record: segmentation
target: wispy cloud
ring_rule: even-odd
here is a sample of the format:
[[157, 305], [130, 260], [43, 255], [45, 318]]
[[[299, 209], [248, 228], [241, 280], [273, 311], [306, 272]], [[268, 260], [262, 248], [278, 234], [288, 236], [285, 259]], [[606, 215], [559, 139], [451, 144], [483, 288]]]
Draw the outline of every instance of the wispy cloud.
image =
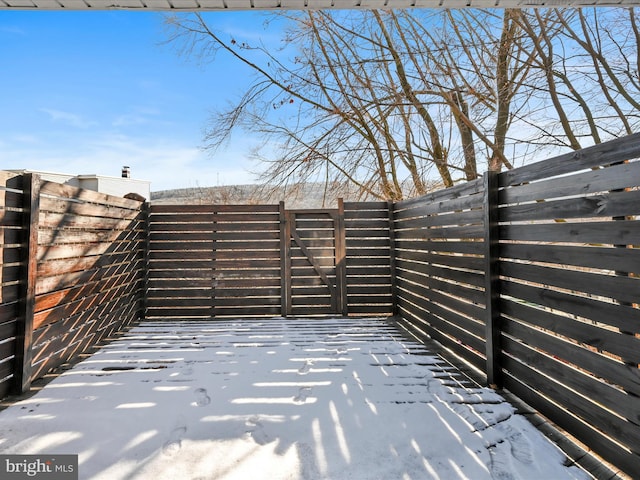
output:
[[82, 115], [70, 112], [54, 109], [42, 108], [39, 110], [49, 115], [52, 121], [57, 122], [61, 122], [74, 127], [78, 128], [87, 129], [98, 125], [97, 122], [85, 119]]
[[95, 174], [119, 177], [121, 165], [130, 165], [133, 178], [151, 181], [152, 191], [176, 188], [251, 183], [255, 180], [248, 171], [249, 163], [244, 152], [248, 141], [244, 138], [241, 144], [211, 158], [199, 148], [182, 140], [155, 136], [143, 137], [101, 132], [94, 135], [83, 134], [79, 135], [70, 132], [64, 138], [45, 136], [36, 144], [20, 144], [14, 140], [0, 149], [0, 164], [3, 168], [20, 169], [76, 174]]
[[0, 32], [2, 33], [6, 33], [15, 35], [19, 35], [23, 36], [26, 35], [26, 31], [25, 31], [21, 28], [17, 26], [11, 25], [0, 25]]
[[161, 113], [159, 110], [155, 109], [141, 107], [133, 110], [133, 111], [117, 116], [111, 124], [115, 127], [124, 127], [148, 124]]

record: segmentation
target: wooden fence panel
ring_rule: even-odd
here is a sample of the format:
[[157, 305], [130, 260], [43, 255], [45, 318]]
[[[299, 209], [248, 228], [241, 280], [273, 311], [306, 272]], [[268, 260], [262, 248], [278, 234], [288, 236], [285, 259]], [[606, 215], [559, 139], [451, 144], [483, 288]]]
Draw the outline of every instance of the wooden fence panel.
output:
[[32, 366], [32, 379], [38, 378], [59, 365], [71, 359], [142, 317], [145, 274], [146, 221], [142, 203], [136, 201], [50, 182], [42, 182], [38, 219], [37, 276], [33, 321]]
[[[606, 459], [628, 472], [640, 471], [640, 316], [640, 249], [640, 202], [640, 136], [636, 136], [583, 150], [574, 157], [561, 157], [500, 174], [499, 193], [501, 301], [502, 365], [506, 386], [589, 445]], [[573, 164], [573, 168], [562, 164], [562, 158]], [[567, 409], [561, 412], [552, 402]]]
[[246, 316], [272, 316], [280, 314], [281, 293], [280, 234], [280, 214], [278, 205], [192, 205], [163, 205], [151, 207], [150, 219], [149, 285], [147, 303], [147, 318], [200, 318]]
[[362, 316], [388, 316], [393, 314], [394, 303], [392, 287], [391, 255], [390, 236], [389, 207], [388, 202], [344, 202], [344, 216], [346, 243], [346, 267], [347, 299], [349, 315]]
[[482, 183], [481, 179], [461, 186], [394, 204], [395, 268], [399, 312], [406, 327], [419, 334], [426, 334], [436, 339], [475, 366], [484, 370], [485, 354], [484, 330], [485, 326], [484, 263], [484, 232]]
[[485, 374], [490, 384], [502, 384], [627, 473], [640, 472], [640, 302], [640, 133], [621, 139], [489, 177], [491, 192], [478, 181], [393, 205], [394, 278], [401, 325], [417, 335], [430, 335]]
[[116, 331], [141, 318], [144, 289], [146, 226], [141, 202], [39, 180], [37, 175], [0, 172], [0, 249], [1, 255], [0, 346], [0, 398], [11, 390], [18, 393], [28, 390], [32, 381], [42, 376], [52, 369], [82, 353]]
[[19, 366], [16, 358], [21, 312], [20, 302], [24, 285], [25, 252], [27, 247], [26, 241], [27, 235], [22, 221], [25, 214], [24, 203], [23, 176], [11, 173], [0, 171], [0, 333], [0, 398], [7, 396], [16, 380], [16, 370]]

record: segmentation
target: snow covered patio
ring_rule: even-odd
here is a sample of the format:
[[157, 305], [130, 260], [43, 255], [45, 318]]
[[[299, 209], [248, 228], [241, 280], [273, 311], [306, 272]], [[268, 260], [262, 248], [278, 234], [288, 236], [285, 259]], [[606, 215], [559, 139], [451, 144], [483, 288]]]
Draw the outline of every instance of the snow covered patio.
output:
[[507, 402], [491, 390], [475, 386], [436, 353], [402, 335], [396, 327], [381, 319], [284, 319], [193, 322], [145, 322], [50, 382], [40, 392], [0, 412], [0, 454], [79, 454], [80, 479], [334, 479], [474, 479], [542, 479], [589, 478], [581, 469], [564, 466], [565, 456]]

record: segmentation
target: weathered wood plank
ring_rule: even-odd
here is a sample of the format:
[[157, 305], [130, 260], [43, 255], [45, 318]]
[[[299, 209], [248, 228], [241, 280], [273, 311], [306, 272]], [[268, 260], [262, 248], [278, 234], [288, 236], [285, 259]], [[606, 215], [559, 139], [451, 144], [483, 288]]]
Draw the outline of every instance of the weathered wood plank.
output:
[[533, 379], [534, 383], [529, 384], [538, 389], [539, 384], [545, 382], [544, 375], [588, 398], [594, 403], [593, 409], [606, 408], [635, 423], [640, 430], [640, 403], [636, 397], [625, 392], [608, 383], [569, 366], [565, 363], [541, 352], [523, 343], [505, 336], [503, 343], [505, 352], [510, 356], [531, 367], [542, 374]]
[[41, 184], [40, 189], [43, 194], [61, 198], [72, 199], [99, 204], [103, 204], [117, 206], [137, 210], [141, 208], [142, 202], [121, 197], [112, 196], [90, 190], [60, 184], [44, 180]]
[[215, 307], [214, 312], [216, 317], [239, 317], [243, 316], [254, 317], [274, 317], [280, 315], [280, 305], [276, 306], [258, 306], [254, 308], [248, 307], [240, 307], [236, 308], [226, 307]]
[[428, 263], [463, 269], [482, 271], [484, 271], [484, 258], [479, 256], [459, 255], [461, 254], [449, 255], [436, 254], [428, 252], [398, 250], [397, 254], [397, 258], [404, 261], [408, 261]]
[[394, 227], [396, 231], [411, 229], [420, 229], [434, 227], [459, 226], [469, 224], [482, 224], [483, 220], [483, 211], [479, 209], [477, 210], [472, 210], [447, 214], [434, 214], [427, 216], [421, 216], [394, 222]]
[[279, 295], [274, 297], [263, 296], [257, 297], [238, 297], [234, 298], [228, 297], [215, 297], [214, 302], [214, 308], [216, 309], [226, 307], [254, 308], [265, 307], [280, 307], [280, 299]]
[[390, 266], [380, 267], [352, 267], [347, 264], [347, 276], [353, 277], [362, 276], [367, 276], [369, 277], [373, 276], [390, 278], [391, 274]]
[[389, 248], [390, 244], [389, 237], [364, 238], [356, 237], [351, 237], [348, 229], [346, 235], [347, 255], [352, 255], [355, 250], [362, 248], [370, 248], [385, 247]]
[[390, 249], [388, 246], [385, 248], [379, 248], [377, 247], [369, 248], [365, 245], [359, 248], [349, 248], [347, 251], [347, 259], [353, 259], [363, 257], [377, 258], [382, 257], [389, 259], [393, 257], [390, 254]]
[[604, 409], [599, 408], [587, 398], [577, 394], [565, 386], [549, 377], [544, 377], [536, 370], [518, 361], [513, 361], [510, 357], [505, 357], [505, 367], [522, 382], [532, 386], [537, 390], [555, 400], [562, 405], [571, 405], [571, 413], [582, 418], [586, 422], [604, 431], [612, 438], [633, 449], [640, 445], [640, 427], [632, 424], [609, 412]]
[[84, 297], [73, 299], [63, 299], [59, 304], [52, 308], [35, 313], [33, 325], [35, 329], [47, 324], [56, 322], [67, 317], [75, 315], [83, 311], [89, 311], [98, 306], [128, 295], [128, 292], [139, 290], [143, 288], [143, 283], [144, 277], [141, 271], [128, 272], [123, 278], [115, 278], [109, 283], [96, 286], [91, 294]]
[[354, 285], [349, 283], [347, 287], [347, 291], [348, 295], [352, 296], [365, 295], [384, 295], [388, 296], [392, 294], [392, 287], [391, 283], [386, 284], [372, 285]]
[[279, 239], [279, 230], [274, 230], [258, 232], [253, 231], [239, 232], [217, 232], [209, 237], [217, 241], [226, 241], [231, 242], [237, 240], [243, 241], [250, 240], [259, 240], [270, 241]]
[[390, 257], [366, 257], [358, 256], [356, 257], [347, 257], [347, 265], [351, 267], [369, 267], [390, 266]]
[[400, 251], [398, 255], [402, 255], [401, 251], [412, 250], [422, 252], [438, 252], [455, 253], [475, 255], [484, 255], [484, 243], [481, 241], [459, 241], [455, 240], [451, 241], [430, 241], [418, 240], [414, 238], [402, 239], [396, 238], [396, 249]]
[[419, 307], [423, 310], [437, 316], [444, 320], [439, 325], [439, 329], [445, 334], [459, 338], [467, 344], [472, 346], [483, 353], [485, 348], [484, 341], [484, 333], [485, 335], [484, 323], [464, 316], [454, 311], [433, 302], [429, 296], [433, 290], [422, 291], [426, 296], [420, 295], [420, 291], [406, 289], [406, 283], [399, 283], [399, 289], [404, 299]]
[[510, 281], [503, 281], [502, 288], [503, 294], [508, 296], [582, 317], [600, 323], [605, 324], [628, 331], [636, 330], [640, 334], [640, 309], [580, 296], [545, 288], [541, 288]]
[[472, 288], [459, 284], [446, 282], [411, 271], [404, 269], [399, 263], [398, 267], [397, 278], [401, 278], [419, 285], [425, 285], [429, 287], [451, 295], [456, 296], [467, 301], [483, 305], [485, 300], [483, 291]]
[[501, 225], [500, 230], [500, 239], [513, 241], [560, 242], [584, 244], [615, 244], [640, 245], [640, 222], [629, 220], [614, 221], [567, 223], [563, 222], [559, 223], [523, 225]]
[[640, 265], [640, 249], [627, 249], [599, 247], [580, 247], [557, 245], [545, 245], [504, 243], [501, 246], [501, 256], [505, 258], [525, 260], [562, 265], [567, 265], [613, 271], [627, 271], [631, 266]]
[[507, 222], [529, 221], [549, 219], [563, 219], [622, 216], [636, 215], [640, 213], [640, 191], [623, 191], [568, 199], [529, 203], [504, 207], [500, 208], [500, 216], [502, 221]]
[[100, 218], [133, 220], [140, 215], [140, 207], [134, 209], [121, 207], [111, 204], [100, 204], [71, 201], [43, 196], [41, 199], [41, 212], [63, 214], [72, 216], [93, 217], [97, 222]]
[[24, 257], [21, 263], [24, 269], [22, 275], [24, 282], [20, 284], [20, 300], [18, 304], [18, 317], [15, 356], [16, 370], [14, 376], [14, 391], [18, 394], [25, 393], [30, 389], [32, 378], [32, 358], [34, 315], [37, 275], [37, 237], [39, 213], [40, 187], [40, 179], [38, 175], [32, 174], [23, 175], [24, 205], [25, 214], [23, 218], [22, 229], [24, 233]]
[[153, 290], [177, 290], [183, 288], [201, 288], [205, 287], [210, 288], [212, 284], [212, 280], [209, 278], [200, 278], [196, 279], [192, 278], [184, 279], [186, 278], [172, 278], [168, 279], [154, 278], [150, 278], [148, 281], [149, 296], [154, 295]]
[[[504, 314], [532, 325], [574, 340], [581, 344], [593, 347], [627, 359], [636, 364], [640, 363], [640, 338], [630, 335], [626, 335], [588, 323], [576, 320], [550, 312], [508, 299], [503, 299], [502, 310]], [[640, 330], [640, 326], [635, 329]]]
[[558, 337], [551, 332], [546, 332], [503, 317], [503, 333], [517, 339], [521, 339], [530, 346], [556, 356], [562, 361], [568, 362], [598, 377], [605, 379], [613, 384], [617, 385], [626, 391], [636, 395], [640, 395], [640, 376], [638, 376], [638, 368], [621, 363], [612, 358]]
[[640, 279], [636, 278], [607, 275], [572, 270], [509, 262], [503, 262], [501, 266], [501, 272], [503, 276], [541, 284], [589, 294], [607, 297], [621, 301], [635, 303], [640, 297]]
[[396, 229], [396, 238], [400, 240], [407, 239], [413, 240], [416, 239], [424, 240], [439, 239], [479, 239], [483, 238], [484, 232], [482, 225], [468, 225], [464, 226], [459, 226], [442, 228], [418, 229], [408, 229], [406, 230]]
[[509, 373], [505, 371], [505, 387], [530, 405], [535, 405], [537, 410], [559, 426], [577, 437], [589, 442], [589, 447], [606, 460], [613, 463], [623, 470], [631, 474], [640, 470], [640, 456], [629, 452], [622, 448], [609, 437], [582, 420], [568, 412], [566, 408], [550, 400]]
[[640, 163], [625, 163], [582, 173], [506, 188], [500, 191], [500, 204], [510, 204], [554, 198], [567, 197], [627, 188], [637, 186], [640, 179]]
[[215, 293], [215, 299], [224, 298], [230, 298], [232, 297], [240, 299], [245, 299], [249, 297], [263, 298], [266, 297], [280, 297], [280, 287], [256, 287], [252, 288], [247, 288], [243, 289], [239, 288], [233, 289], [224, 289], [216, 288]]
[[640, 157], [640, 132], [631, 135], [596, 145], [577, 151], [570, 152], [550, 159], [503, 172], [499, 176], [499, 183], [501, 187], [529, 182], [545, 178], [562, 175], [618, 162], [629, 159]]
[[386, 211], [387, 203], [383, 201], [373, 201], [353, 202], [345, 201], [344, 203], [345, 215], [347, 212], [362, 211], [372, 211], [381, 210]]
[[457, 312], [472, 319], [477, 322], [484, 324], [485, 318], [485, 310], [484, 305], [479, 305], [472, 303], [461, 297], [457, 297], [441, 293], [427, 285], [416, 285], [401, 278], [398, 278], [398, 287], [402, 287], [406, 290], [410, 291], [417, 295], [421, 296], [439, 304], [452, 311]]
[[482, 192], [483, 186], [482, 178], [468, 182], [452, 187], [444, 189], [419, 197], [401, 201], [396, 203], [396, 207], [397, 211], [405, 210], [414, 206], [419, 206], [422, 204], [431, 204], [473, 195]]
[[227, 288], [231, 289], [260, 288], [280, 285], [280, 274], [278, 271], [278, 274], [270, 277], [256, 278], [228, 278], [223, 275], [217, 275], [216, 280], [216, 289], [220, 289]]
[[486, 364], [485, 358], [479, 354], [479, 351], [470, 349], [455, 338], [453, 338], [432, 327], [429, 323], [427, 314], [401, 297], [399, 299], [399, 306], [401, 314], [400, 322], [408, 327], [412, 333], [418, 336], [423, 336], [427, 335], [447, 348], [463, 359], [475, 366], [479, 371], [483, 371]]

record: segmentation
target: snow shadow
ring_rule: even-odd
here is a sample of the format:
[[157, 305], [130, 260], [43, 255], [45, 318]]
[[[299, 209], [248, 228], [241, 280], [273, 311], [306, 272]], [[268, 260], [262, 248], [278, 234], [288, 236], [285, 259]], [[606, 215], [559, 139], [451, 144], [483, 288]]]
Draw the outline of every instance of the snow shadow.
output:
[[589, 478], [576, 467], [565, 467], [562, 453], [497, 394], [487, 389], [470, 387], [456, 370], [420, 344], [408, 340], [382, 319], [276, 319], [268, 320], [144, 323], [53, 381], [36, 395], [0, 412], [0, 453], [79, 453], [80, 478], [93, 479], [374, 479], [484, 479]]

